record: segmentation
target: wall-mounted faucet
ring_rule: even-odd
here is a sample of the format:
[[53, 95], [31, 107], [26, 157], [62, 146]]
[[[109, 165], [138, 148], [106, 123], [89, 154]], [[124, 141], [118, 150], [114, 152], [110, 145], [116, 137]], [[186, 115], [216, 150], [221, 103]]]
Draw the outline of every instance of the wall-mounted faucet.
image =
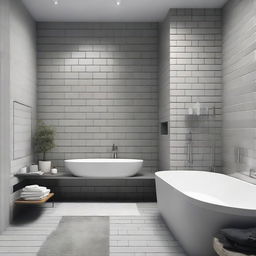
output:
[[112, 146], [112, 158], [117, 158], [118, 156], [118, 145], [117, 147], [114, 143]]

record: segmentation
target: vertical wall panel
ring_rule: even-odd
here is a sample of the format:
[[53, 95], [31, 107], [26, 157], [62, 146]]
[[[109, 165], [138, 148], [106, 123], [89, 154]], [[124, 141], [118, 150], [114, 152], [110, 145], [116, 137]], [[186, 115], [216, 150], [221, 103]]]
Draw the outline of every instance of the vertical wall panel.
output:
[[[243, 172], [248, 174], [250, 168], [255, 168], [256, 160], [255, 135], [256, 121], [255, 119], [256, 109], [255, 101], [256, 83], [256, 6], [255, 1], [240, 1], [236, 0], [228, 2], [224, 9], [223, 48], [223, 82], [224, 86], [223, 97], [224, 106], [223, 125], [224, 154], [224, 162], [225, 172], [229, 173], [236, 172]], [[235, 157], [235, 148], [241, 147], [241, 163], [237, 163]]]
[[13, 159], [15, 160], [19, 159], [24, 158], [30, 155], [32, 150], [31, 148], [32, 134], [32, 118], [31, 107], [25, 105], [18, 102], [14, 102], [13, 105]]
[[0, 233], [6, 228], [9, 222], [9, 207], [10, 189], [9, 191], [10, 181], [9, 182], [10, 175], [9, 171], [10, 167], [10, 117], [9, 108], [10, 92], [9, 69], [9, 0], [2, 0], [0, 3], [0, 55], [1, 53], [0, 62], [0, 143], [0, 207]]

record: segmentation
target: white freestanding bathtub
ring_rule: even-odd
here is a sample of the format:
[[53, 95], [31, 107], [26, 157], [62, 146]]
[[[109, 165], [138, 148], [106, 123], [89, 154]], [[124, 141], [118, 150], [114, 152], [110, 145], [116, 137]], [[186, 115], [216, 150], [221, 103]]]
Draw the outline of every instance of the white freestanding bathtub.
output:
[[188, 255], [193, 256], [209, 256], [216, 255], [213, 249], [212, 243], [214, 235], [222, 228], [231, 227], [243, 228], [256, 226], [256, 186], [226, 175], [208, 172], [196, 171], [161, 171], [156, 173], [156, 181], [157, 203], [162, 216], [173, 234], [179, 241]]
[[143, 160], [135, 159], [74, 159], [70, 160], [65, 160], [65, 169], [72, 173], [73, 175], [83, 177], [93, 177], [98, 178], [102, 177], [106, 178], [117, 177], [125, 177], [132, 176], [138, 173], [141, 168], [143, 164]]

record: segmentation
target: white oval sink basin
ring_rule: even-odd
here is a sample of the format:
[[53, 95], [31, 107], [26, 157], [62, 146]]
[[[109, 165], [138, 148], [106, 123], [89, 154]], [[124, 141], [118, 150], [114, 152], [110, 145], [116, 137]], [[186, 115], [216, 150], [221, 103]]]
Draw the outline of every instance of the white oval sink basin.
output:
[[71, 173], [76, 176], [85, 177], [98, 177], [96, 178], [103, 177], [107, 178], [114, 177], [126, 177], [133, 176], [138, 173], [141, 168], [143, 164], [143, 160], [137, 159], [73, 159], [69, 160], [65, 160], [65, 169]]

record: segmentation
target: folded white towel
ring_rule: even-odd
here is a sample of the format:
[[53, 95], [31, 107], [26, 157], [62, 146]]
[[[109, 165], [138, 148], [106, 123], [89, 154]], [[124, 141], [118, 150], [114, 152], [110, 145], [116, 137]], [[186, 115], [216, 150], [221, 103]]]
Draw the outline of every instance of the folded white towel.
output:
[[24, 187], [28, 189], [37, 188], [40, 186], [38, 185], [27, 185], [29, 186]]
[[30, 197], [43, 196], [45, 194], [50, 192], [50, 189], [46, 189], [46, 191], [24, 191], [21, 193], [21, 197]]
[[25, 200], [41, 200], [49, 195], [49, 192], [44, 193], [43, 195], [39, 196], [20, 196]]
[[40, 186], [36, 185], [29, 185], [31, 186], [27, 186], [22, 189], [22, 191], [27, 192], [46, 192], [47, 188], [45, 187]]
[[22, 199], [25, 201], [38, 201], [42, 200], [47, 196], [43, 197], [33, 197]]
[[30, 172], [26, 174], [28, 175], [42, 175], [45, 173], [41, 171], [33, 171], [35, 172]]
[[46, 196], [42, 197], [35, 197], [23, 198], [23, 200], [28, 201], [38, 201], [44, 199]]

